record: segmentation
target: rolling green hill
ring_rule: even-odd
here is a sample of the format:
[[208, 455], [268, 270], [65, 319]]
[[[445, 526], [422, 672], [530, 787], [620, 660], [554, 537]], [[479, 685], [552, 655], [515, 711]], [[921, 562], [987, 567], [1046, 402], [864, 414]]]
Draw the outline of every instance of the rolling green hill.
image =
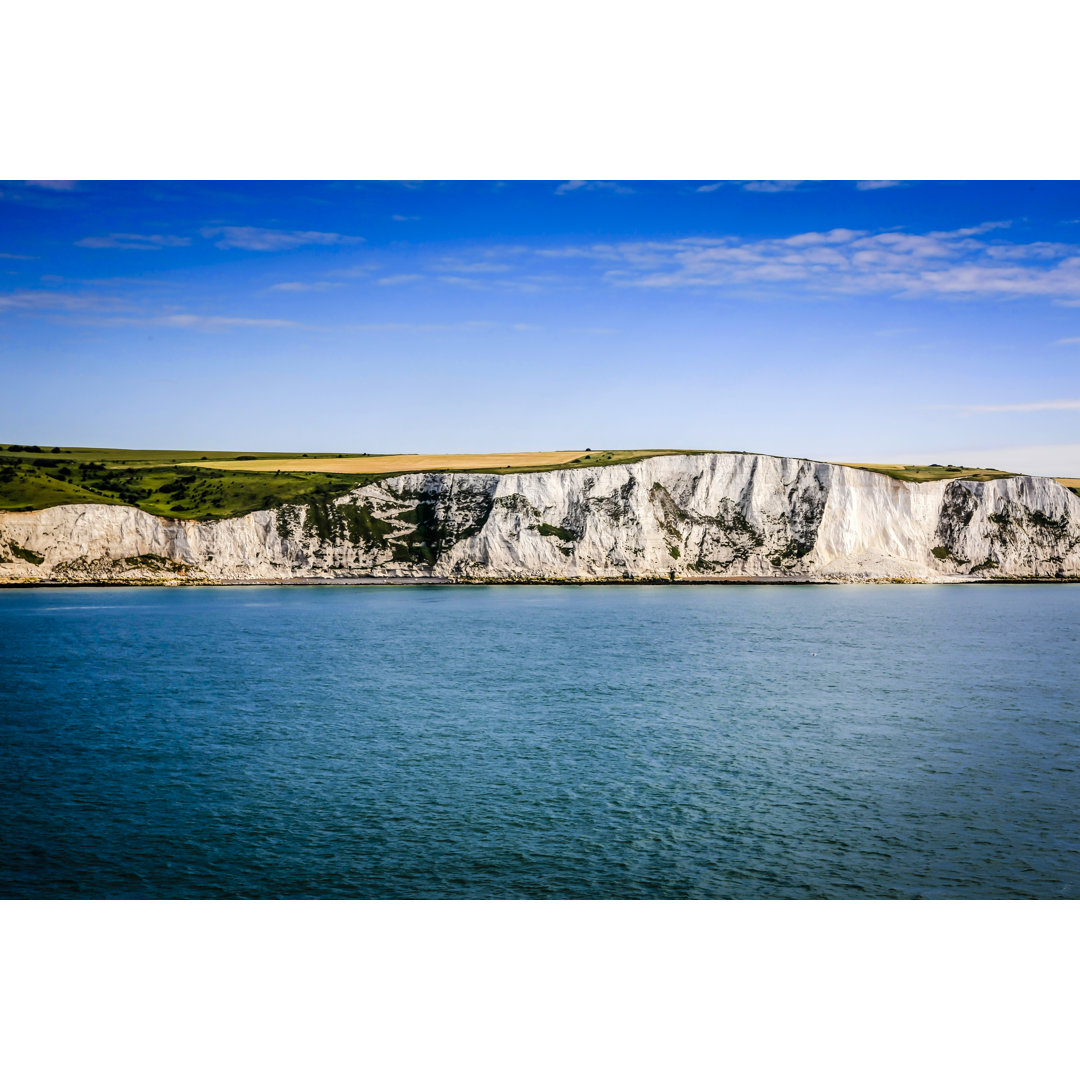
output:
[[[187, 451], [161, 451], [25, 447], [19, 445], [0, 447], [0, 510], [28, 511], [63, 504], [128, 504], [160, 516], [209, 520], [236, 516], [256, 510], [314, 498], [332, 498], [366, 480], [359, 454], [356, 473], [327, 474], [299, 471], [254, 473], [214, 469], [211, 463], [218, 460], [236, 462], [239, 457], [248, 460], [285, 455]], [[177, 464], [199, 459], [200, 466]]]

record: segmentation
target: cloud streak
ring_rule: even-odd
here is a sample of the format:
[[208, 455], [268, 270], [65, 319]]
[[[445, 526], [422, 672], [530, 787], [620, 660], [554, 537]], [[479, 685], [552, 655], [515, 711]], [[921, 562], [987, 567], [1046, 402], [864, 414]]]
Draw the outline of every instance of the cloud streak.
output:
[[506, 262], [494, 262], [487, 260], [470, 260], [446, 257], [433, 264], [433, 269], [440, 272], [459, 274], [501, 274], [509, 272], [514, 268]]
[[740, 181], [717, 181], [701, 185], [695, 189], [697, 193], [712, 193], [726, 186], [737, 186], [746, 191], [761, 193], [779, 193], [793, 191], [807, 181], [795, 180], [760, 180]]
[[208, 315], [184, 312], [174, 312], [165, 314], [153, 315], [87, 316], [76, 321], [102, 327], [159, 327], [207, 332], [216, 332], [237, 329], [318, 329], [307, 325], [287, 319], [218, 315]]
[[158, 250], [167, 247], [186, 247], [190, 245], [190, 238], [157, 234], [113, 233], [105, 236], [83, 238], [75, 242], [75, 246], [97, 249]]
[[743, 190], [762, 193], [777, 193], [793, 191], [805, 182], [800, 180], [757, 180], [742, 184]]
[[563, 183], [555, 189], [555, 195], [564, 195], [579, 191], [608, 191], [615, 194], [634, 194], [633, 189], [615, 181], [599, 181], [571, 180]]
[[1043, 298], [1080, 306], [1080, 245], [1057, 243], [1016, 243], [999, 238], [1009, 222], [986, 222], [954, 230], [917, 233], [895, 229], [880, 231], [840, 228], [776, 238], [748, 240], [737, 236], [689, 237], [674, 240], [603, 243], [538, 250], [547, 259], [588, 261], [610, 285], [659, 289], [789, 290], [822, 295], [854, 295], [877, 294], [905, 297], [988, 298], [994, 299]]
[[72, 191], [76, 189], [77, 185], [77, 181], [71, 180], [27, 180], [22, 182], [27, 186], [56, 191]]
[[[762, 193], [781, 193], [793, 191], [809, 182], [804, 180], [731, 180], [727, 181], [716, 181], [700, 185], [695, 190], [699, 193], [712, 193], [726, 186], [738, 186], [744, 191]], [[855, 183], [856, 190], [863, 191], [884, 189], [903, 185], [901, 180], [860, 180]]]
[[176, 313], [142, 319], [128, 321], [176, 328], [214, 331], [238, 328], [294, 328], [302, 326], [295, 321], [272, 318], [260, 318], [229, 316], [212, 316], [187, 313]]
[[380, 286], [393, 286], [409, 284], [422, 280], [424, 275], [415, 273], [402, 273], [404, 274], [391, 275], [378, 279], [376, 283]]
[[303, 324], [284, 319], [226, 315], [209, 315], [178, 311], [167, 311], [163, 313], [148, 313], [126, 298], [94, 292], [67, 292], [59, 290], [21, 290], [8, 294], [0, 294], [0, 314], [39, 315], [65, 321], [100, 326], [154, 326], [211, 331], [245, 328], [300, 328]]
[[56, 290], [43, 289], [39, 290], [20, 290], [6, 294], [0, 294], [0, 312], [11, 311], [22, 313], [93, 313], [126, 310], [131, 307], [130, 302], [118, 297], [105, 295], [99, 293], [67, 292]]
[[263, 252], [287, 251], [306, 246], [332, 246], [349, 245], [363, 242], [363, 237], [313, 231], [286, 231], [244, 226], [220, 226], [203, 228], [200, 235], [209, 239], [217, 238], [215, 246], [224, 250], [234, 249]]
[[269, 287], [269, 291], [292, 292], [296, 293], [326, 291], [330, 289], [342, 287], [343, 282], [315, 281], [313, 282], [283, 282], [275, 284]]

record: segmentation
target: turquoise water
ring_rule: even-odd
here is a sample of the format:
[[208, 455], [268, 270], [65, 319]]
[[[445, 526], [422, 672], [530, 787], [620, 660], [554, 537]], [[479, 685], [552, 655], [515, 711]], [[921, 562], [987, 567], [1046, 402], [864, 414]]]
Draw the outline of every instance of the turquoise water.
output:
[[11, 897], [1080, 897], [1080, 589], [1066, 586], [618, 587], [367, 587], [61, 589], [0, 591], [0, 895]]

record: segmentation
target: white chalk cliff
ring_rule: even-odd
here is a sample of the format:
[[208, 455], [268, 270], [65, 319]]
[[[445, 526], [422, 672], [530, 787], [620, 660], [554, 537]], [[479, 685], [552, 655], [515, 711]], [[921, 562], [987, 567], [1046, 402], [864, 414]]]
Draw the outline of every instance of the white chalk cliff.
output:
[[1080, 498], [1051, 478], [1023, 476], [986, 482], [955, 480], [914, 484], [866, 471], [806, 460], [746, 454], [699, 454], [648, 458], [636, 464], [512, 474], [421, 473], [393, 477], [357, 488], [332, 502], [292, 505], [208, 523], [158, 518], [130, 506], [70, 505], [23, 513], [0, 513], [0, 581], [224, 581], [357, 578], [492, 580], [791, 578], [825, 581], [900, 579], [921, 581], [1008, 578], [1080, 579]]

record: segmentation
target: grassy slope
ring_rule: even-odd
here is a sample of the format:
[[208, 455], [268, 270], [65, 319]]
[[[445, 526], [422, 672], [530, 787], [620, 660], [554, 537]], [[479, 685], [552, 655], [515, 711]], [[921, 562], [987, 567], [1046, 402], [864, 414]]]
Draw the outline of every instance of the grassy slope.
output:
[[[0, 449], [0, 510], [34, 510], [60, 504], [128, 504], [157, 515], [208, 520], [234, 516], [284, 503], [334, 497], [371, 478], [362, 472], [362, 457], [357, 455], [357, 473], [332, 475], [299, 471], [258, 474], [179, 465], [175, 462], [196, 459], [236, 461], [237, 453], [100, 450], [85, 448], [60, 448], [60, 452], [30, 453]], [[258, 458], [275, 456], [261, 453]]]
[[[33, 510], [61, 504], [128, 504], [161, 516], [208, 520], [230, 517], [291, 502], [307, 502], [331, 499], [358, 485], [393, 474], [380, 472], [379, 455], [339, 455], [259, 452], [126, 450], [85, 448], [16, 447], [0, 444], [0, 510]], [[592, 450], [566, 463], [460, 470], [491, 473], [541, 472], [559, 469], [633, 463], [653, 456], [706, 453], [689, 450]], [[1014, 475], [995, 470], [958, 467], [858, 464], [853, 466], [912, 481], [959, 478], [985, 480]], [[257, 460], [262, 464], [276, 458], [295, 467], [281, 471], [244, 471], [243, 460]], [[355, 462], [355, 472], [320, 472], [319, 468], [325, 461], [340, 469], [342, 458]], [[310, 459], [311, 470], [296, 469], [297, 459]], [[1070, 487], [1080, 496], [1080, 481], [1069, 481]], [[215, 469], [215, 461], [230, 467]]]
[[[952, 465], [911, 465], [848, 463], [836, 462], [847, 467], [881, 473], [897, 479], [913, 482], [925, 482], [946, 479], [965, 479], [982, 482], [1014, 476], [1019, 474], [988, 468], [975, 468]], [[1055, 479], [1080, 498], [1080, 478], [1055, 477]]]
[[881, 473], [902, 480], [914, 482], [925, 482], [946, 479], [966, 479], [980, 481], [986, 481], [1010, 477], [1018, 474], [989, 468], [976, 468], [951, 465], [907, 465], [836, 462], [847, 467]]

